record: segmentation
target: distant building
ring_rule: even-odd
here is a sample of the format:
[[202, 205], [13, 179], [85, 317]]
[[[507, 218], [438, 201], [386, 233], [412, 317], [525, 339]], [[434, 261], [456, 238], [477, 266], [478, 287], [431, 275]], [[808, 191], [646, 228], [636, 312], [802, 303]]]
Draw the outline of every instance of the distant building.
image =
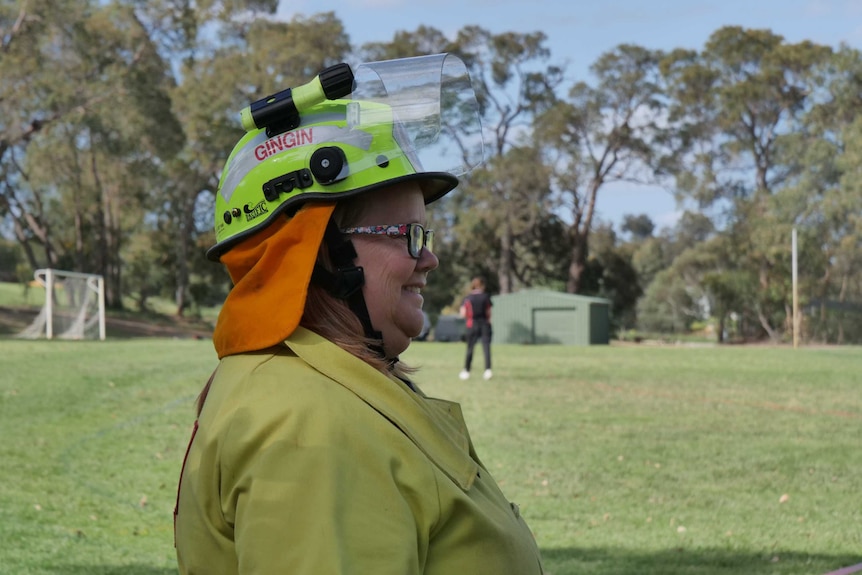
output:
[[610, 340], [610, 300], [599, 298], [538, 289], [528, 289], [515, 293], [492, 296], [492, 307], [493, 343], [546, 344], [581, 345], [608, 344]]

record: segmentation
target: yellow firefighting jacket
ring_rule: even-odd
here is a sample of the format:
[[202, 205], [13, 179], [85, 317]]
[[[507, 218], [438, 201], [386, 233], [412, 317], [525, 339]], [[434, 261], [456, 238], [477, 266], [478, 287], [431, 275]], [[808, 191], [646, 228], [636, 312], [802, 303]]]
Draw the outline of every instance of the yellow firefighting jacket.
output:
[[542, 573], [538, 548], [516, 505], [509, 502], [475, 454], [458, 404], [432, 399], [383, 374], [309, 330], [298, 328], [282, 347], [222, 358], [183, 464], [175, 518], [175, 538], [181, 575], [483, 575], [529, 575]]

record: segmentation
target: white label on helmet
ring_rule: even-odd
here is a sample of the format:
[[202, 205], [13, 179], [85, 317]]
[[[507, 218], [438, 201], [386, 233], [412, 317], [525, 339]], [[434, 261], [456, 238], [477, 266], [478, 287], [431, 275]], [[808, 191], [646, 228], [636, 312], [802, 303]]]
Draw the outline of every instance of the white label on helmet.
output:
[[[295, 148], [330, 142], [345, 144], [368, 151], [373, 139], [371, 134], [360, 130], [353, 130], [329, 125], [327, 126], [312, 126], [301, 128], [267, 139], [265, 133], [261, 132], [236, 153], [229, 166], [220, 190], [225, 201], [229, 202], [233, 193], [242, 180], [258, 165], [269, 158]], [[305, 166], [286, 167], [285, 172]]]
[[253, 138], [241, 149], [235, 154], [230, 163], [221, 186], [220, 192], [226, 202], [230, 202], [233, 193], [240, 182], [247, 174], [253, 165], [257, 164], [253, 154], [254, 149], [261, 143], [266, 141], [266, 133], [262, 131]]

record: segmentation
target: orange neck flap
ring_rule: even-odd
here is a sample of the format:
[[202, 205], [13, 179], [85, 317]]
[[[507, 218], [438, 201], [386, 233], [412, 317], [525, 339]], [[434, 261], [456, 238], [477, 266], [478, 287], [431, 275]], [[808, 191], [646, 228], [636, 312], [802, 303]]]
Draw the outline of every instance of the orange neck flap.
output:
[[289, 337], [299, 324], [304, 309], [308, 286], [326, 226], [336, 204], [309, 202], [290, 219], [280, 219], [231, 248], [221, 256], [221, 262], [225, 265], [234, 284], [219, 314], [213, 337], [214, 345], [219, 358], [240, 353], [264, 349], [279, 344]]

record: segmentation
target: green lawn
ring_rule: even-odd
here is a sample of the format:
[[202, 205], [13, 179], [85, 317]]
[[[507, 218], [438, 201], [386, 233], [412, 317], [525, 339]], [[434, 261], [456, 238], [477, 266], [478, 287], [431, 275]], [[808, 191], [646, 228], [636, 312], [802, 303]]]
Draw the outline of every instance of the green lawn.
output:
[[6, 282], [0, 282], [0, 306], [15, 307], [35, 307], [37, 309], [43, 305], [45, 300], [45, 288], [41, 286], [35, 285], [31, 287], [26, 287], [22, 284]]
[[[749, 348], [495, 346], [494, 380], [458, 380], [464, 348], [461, 344], [415, 343], [403, 358], [422, 368], [416, 379], [427, 393], [461, 402], [479, 455], [534, 530], [550, 574], [639, 575], [820, 574], [862, 562], [862, 399], [862, 348], [799, 349], [759, 347]], [[210, 341], [137, 339], [90, 342], [0, 341], [0, 574], [175, 575], [171, 517], [177, 477], [192, 421], [194, 397], [216, 363]]]

